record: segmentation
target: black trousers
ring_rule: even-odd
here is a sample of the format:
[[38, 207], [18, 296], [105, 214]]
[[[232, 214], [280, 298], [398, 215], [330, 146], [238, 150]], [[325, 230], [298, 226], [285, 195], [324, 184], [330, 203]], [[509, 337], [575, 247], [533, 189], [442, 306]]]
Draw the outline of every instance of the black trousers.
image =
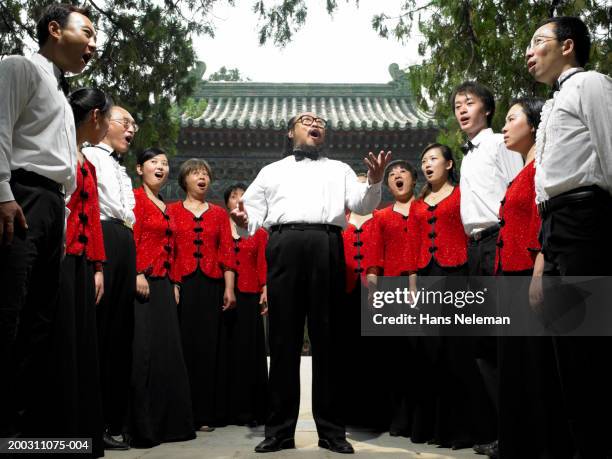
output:
[[128, 405], [130, 384], [132, 343], [134, 326], [134, 301], [136, 285], [135, 247], [132, 231], [123, 225], [115, 222], [103, 221], [102, 226], [107, 262], [104, 268], [104, 294], [97, 310], [98, 342], [103, 409], [105, 424], [114, 434], [123, 431]]
[[265, 431], [266, 437], [293, 437], [299, 412], [300, 390], [300, 358], [304, 333], [304, 321], [307, 316], [312, 355], [312, 412], [320, 438], [345, 438], [345, 428], [341, 421], [341, 402], [338, 371], [340, 358], [338, 350], [340, 312], [345, 279], [345, 269], [342, 238], [340, 231], [282, 229], [271, 233], [266, 252], [268, 267], [267, 283], [268, 287], [270, 357], [269, 394], [269, 414]]
[[0, 336], [0, 365], [2, 369], [0, 380], [0, 437], [5, 437], [17, 428], [15, 414], [19, 410], [25, 414], [25, 423], [21, 429], [25, 434], [38, 432], [36, 409], [42, 406], [39, 399], [40, 385], [44, 383], [51, 328], [54, 319], [56, 302], [59, 286], [64, 220], [64, 200], [60, 193], [36, 184], [36, 175], [32, 174], [33, 180], [11, 181], [11, 188], [17, 203], [21, 206], [28, 224], [28, 230], [17, 230], [10, 246], [0, 247]]
[[[467, 251], [468, 259], [468, 272], [470, 288], [475, 290], [482, 288], [482, 283], [477, 280], [477, 276], [494, 276], [494, 269], [496, 248], [496, 244], [499, 233], [498, 229], [477, 241], [470, 238]], [[497, 368], [497, 341], [495, 337], [478, 337], [476, 338], [465, 338], [468, 340], [475, 340], [473, 349], [475, 358], [481, 373], [490, 401], [497, 411], [498, 403], [498, 392], [499, 382]], [[491, 419], [486, 422], [487, 425], [495, 425], [495, 419]], [[481, 400], [482, 404], [486, 405], [485, 401]], [[486, 395], [482, 394], [481, 398]]]
[[[612, 352], [612, 340], [607, 337], [555, 337], [554, 342], [556, 358], [569, 422], [578, 454], [583, 458], [602, 458], [612, 456], [612, 446], [603, 438], [608, 438], [612, 425], [609, 414], [612, 409], [612, 370], [609, 363]], [[579, 276], [612, 276], [612, 243], [610, 239], [610, 229], [612, 225], [612, 199], [606, 191], [599, 190], [592, 198], [572, 203], [543, 217], [541, 236], [542, 248], [547, 264], [546, 275]]]

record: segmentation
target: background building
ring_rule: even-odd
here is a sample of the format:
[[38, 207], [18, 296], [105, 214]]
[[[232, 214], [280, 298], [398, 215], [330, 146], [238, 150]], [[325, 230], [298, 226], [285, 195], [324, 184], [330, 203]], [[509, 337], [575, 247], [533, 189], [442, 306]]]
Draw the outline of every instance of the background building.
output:
[[223, 191], [227, 186], [238, 181], [250, 184], [262, 167], [283, 157], [287, 122], [290, 117], [302, 111], [312, 111], [328, 120], [327, 145], [327, 156], [347, 162], [357, 172], [366, 170], [362, 159], [369, 151], [392, 150], [394, 159], [407, 159], [415, 164], [422, 149], [426, 144], [435, 140], [438, 131], [437, 125], [431, 116], [418, 109], [414, 101], [408, 83], [396, 63], [388, 67], [393, 81], [386, 84], [259, 83], [253, 82], [202, 82], [193, 96], [197, 99], [205, 99], [209, 102], [203, 112], [194, 116], [182, 116], [177, 155], [172, 159], [170, 184], [164, 190], [165, 197], [170, 200], [183, 198], [183, 194], [176, 182], [179, 164], [192, 156], [206, 159], [213, 169], [214, 179], [208, 198], [213, 201], [222, 201]]

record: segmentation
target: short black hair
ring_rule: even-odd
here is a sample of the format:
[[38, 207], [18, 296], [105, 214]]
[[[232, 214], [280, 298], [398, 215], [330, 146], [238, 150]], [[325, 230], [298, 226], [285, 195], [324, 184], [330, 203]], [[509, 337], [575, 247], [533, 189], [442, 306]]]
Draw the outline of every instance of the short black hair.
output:
[[158, 148], [154, 147], [150, 147], [138, 153], [136, 160], [136, 164], [141, 166], [147, 161], [153, 158], [158, 155], [162, 154], [166, 155], [166, 152]]
[[523, 112], [526, 116], [528, 124], [537, 131], [541, 118], [541, 112], [543, 107], [545, 103], [545, 100], [541, 98], [531, 97], [522, 97], [514, 99], [510, 102], [510, 107], [517, 105], [517, 104], [521, 106]]
[[396, 167], [402, 167], [408, 171], [411, 175], [415, 184], [417, 179], [417, 172], [415, 168], [408, 161], [401, 159], [396, 159], [398, 160], [391, 161], [386, 167], [384, 174], [384, 182], [388, 187], [388, 178], [392, 170]]
[[561, 42], [568, 39], [572, 40], [574, 44], [575, 57], [579, 66], [583, 67], [588, 64], [591, 46], [591, 40], [588, 28], [584, 22], [579, 17], [563, 16], [559, 16], [546, 19], [539, 24], [538, 28], [550, 23], [555, 24], [555, 33], [557, 40]]
[[68, 96], [68, 100], [72, 109], [76, 127], [78, 127], [87, 117], [92, 110], [98, 109], [104, 116], [110, 111], [113, 106], [113, 101], [107, 94], [100, 90], [95, 88], [81, 88], [73, 92]]
[[224, 192], [224, 201], [226, 205], [227, 206], [229, 198], [233, 192], [240, 189], [244, 191], [246, 191], [247, 187], [244, 183], [238, 182], [240, 183], [235, 183], [226, 188]]
[[490, 127], [495, 113], [495, 100], [492, 91], [487, 86], [475, 81], [465, 81], [455, 88], [450, 98], [450, 103], [451, 109], [454, 113], [456, 95], [461, 94], [469, 94], [478, 97], [484, 105], [485, 111], [490, 112], [487, 116], [487, 126]]
[[36, 28], [37, 40], [40, 47], [42, 47], [47, 41], [49, 37], [49, 33], [48, 26], [50, 22], [54, 21], [58, 23], [62, 29], [65, 27], [67, 23], [69, 15], [74, 12], [79, 13], [89, 18], [90, 12], [87, 8], [82, 8], [74, 5], [59, 3], [52, 3], [43, 9], [41, 16], [37, 23]]

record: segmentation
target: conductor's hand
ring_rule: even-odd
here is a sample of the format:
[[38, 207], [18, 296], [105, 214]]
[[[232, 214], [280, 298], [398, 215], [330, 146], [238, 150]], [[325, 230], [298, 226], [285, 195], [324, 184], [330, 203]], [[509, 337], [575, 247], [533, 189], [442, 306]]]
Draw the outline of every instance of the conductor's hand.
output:
[[230, 216], [237, 226], [241, 227], [246, 229], [248, 225], [248, 216], [246, 211], [244, 207], [244, 204], [242, 200], [240, 200], [237, 207], [230, 212]]
[[0, 246], [11, 244], [14, 235], [15, 225], [20, 228], [27, 229], [27, 222], [22, 210], [15, 200], [0, 203]]
[[387, 165], [391, 159], [391, 151], [385, 152], [381, 150], [377, 157], [370, 151], [365, 159], [364, 157], [364, 162], [368, 168], [368, 180], [370, 184], [379, 183], [383, 178], [385, 169]]

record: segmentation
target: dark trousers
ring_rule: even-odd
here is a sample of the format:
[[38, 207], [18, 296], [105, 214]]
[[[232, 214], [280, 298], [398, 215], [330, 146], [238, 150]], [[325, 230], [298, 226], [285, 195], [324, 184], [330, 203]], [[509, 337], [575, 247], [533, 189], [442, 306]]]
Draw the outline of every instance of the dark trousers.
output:
[[105, 424], [115, 434], [123, 430], [126, 419], [129, 395], [131, 368], [131, 354], [134, 324], [134, 302], [136, 281], [135, 248], [132, 231], [120, 223], [103, 221], [102, 226], [107, 262], [104, 268], [104, 294], [97, 308], [98, 343], [103, 409]]
[[[470, 288], [476, 290], [482, 288], [482, 284], [477, 279], [478, 276], [493, 276], [496, 250], [496, 244], [499, 233], [498, 230], [490, 233], [481, 239], [477, 241], [470, 238], [467, 251], [468, 257], [468, 272]], [[498, 384], [499, 386], [497, 367], [497, 341], [495, 337], [465, 338], [467, 339], [476, 339], [474, 349], [476, 361], [480, 370], [490, 401], [497, 410], [498, 404]], [[495, 420], [491, 420], [487, 425], [494, 425]]]
[[9, 435], [15, 428], [15, 414], [17, 410], [24, 412], [26, 424], [22, 428], [24, 433], [36, 432], [38, 415], [36, 411], [41, 405], [37, 398], [40, 393], [40, 385], [44, 384], [47, 358], [49, 347], [51, 326], [54, 319], [56, 301], [59, 285], [64, 219], [64, 200], [60, 193], [36, 184], [36, 177], [33, 173], [28, 180], [10, 183], [16, 201], [21, 207], [27, 220], [28, 230], [16, 230], [11, 246], [0, 247], [0, 340], [0, 364], [2, 371], [0, 378], [0, 438]]
[[[603, 439], [608, 438], [612, 425], [608, 415], [612, 409], [612, 373], [609, 361], [612, 354], [612, 340], [607, 337], [554, 337], [554, 343], [556, 356], [567, 413], [576, 449], [581, 458], [602, 458], [612, 456], [612, 446]], [[612, 244], [609, 231], [612, 227], [612, 197], [600, 189], [592, 198], [573, 203], [552, 212], [543, 218], [541, 235], [543, 252], [547, 263], [546, 275], [579, 276], [612, 276]]]
[[319, 436], [323, 438], [345, 438], [345, 428], [341, 421], [341, 402], [338, 371], [339, 365], [338, 342], [340, 338], [338, 317], [342, 302], [345, 270], [342, 238], [339, 231], [281, 229], [271, 233], [266, 252], [268, 267], [267, 284], [268, 288], [270, 357], [269, 394], [269, 415], [266, 425], [266, 437], [293, 437], [299, 412], [300, 390], [300, 358], [304, 334], [304, 321], [307, 316], [312, 355], [312, 410]]

